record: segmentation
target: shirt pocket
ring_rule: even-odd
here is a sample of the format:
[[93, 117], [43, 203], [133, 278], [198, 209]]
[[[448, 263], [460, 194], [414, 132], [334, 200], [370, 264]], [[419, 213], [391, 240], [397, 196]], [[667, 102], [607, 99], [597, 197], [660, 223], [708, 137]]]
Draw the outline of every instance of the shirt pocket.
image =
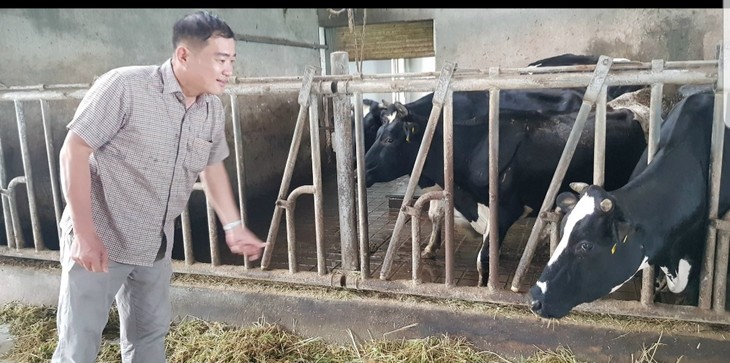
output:
[[198, 174], [207, 166], [212, 146], [212, 142], [199, 138], [194, 138], [187, 144], [187, 151], [184, 164], [185, 169], [192, 173]]

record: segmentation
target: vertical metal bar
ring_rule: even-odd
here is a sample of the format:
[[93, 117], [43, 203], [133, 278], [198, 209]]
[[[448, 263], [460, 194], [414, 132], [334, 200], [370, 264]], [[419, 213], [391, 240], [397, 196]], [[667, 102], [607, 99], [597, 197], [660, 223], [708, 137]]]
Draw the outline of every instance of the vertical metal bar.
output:
[[540, 215], [548, 210], [553, 204], [559, 187], [564, 177], [575, 150], [589, 113], [599, 94], [602, 88], [613, 61], [613, 59], [607, 56], [601, 55], [598, 61], [592, 78], [588, 85], [585, 93], [583, 102], [579, 110], [576, 120], [569, 136], [555, 172], [552, 179], [541, 208], [538, 218], [536, 219], [524, 251], [514, 275], [511, 287], [511, 291], [518, 292], [521, 280], [528, 267], [536, 248], [539, 236], [544, 226], [544, 220]]
[[[479, 280], [482, 284], [486, 283], [489, 290], [494, 291], [499, 290], [499, 218], [498, 214], [499, 208], [499, 132], [499, 101], [500, 89], [496, 88], [489, 89], [489, 133], [488, 137], [489, 145], [488, 155], [489, 165], [489, 230], [485, 231], [489, 236], [489, 246], [482, 245], [482, 248], [489, 248], [489, 276], [488, 281], [481, 281], [483, 276], [479, 276]], [[495, 76], [498, 74], [498, 69], [494, 68], [490, 70], [490, 75]], [[483, 235], [482, 244], [487, 242]]]
[[360, 255], [360, 264], [361, 274], [363, 279], [368, 279], [370, 274], [368, 214], [367, 205], [367, 196], [365, 180], [364, 142], [363, 115], [363, 111], [361, 106], [363, 102], [362, 92], [354, 92], [355, 106], [354, 125], [356, 153], [356, 161], [358, 204], [358, 224]]
[[[730, 254], [730, 232], [721, 229], [718, 234], [716, 261], [714, 281], [714, 288], [712, 309], [717, 313], [725, 313], [725, 304], [727, 296], [727, 284], [728, 262], [728, 257]], [[726, 221], [730, 220], [730, 211], [722, 219]]]
[[395, 253], [402, 243], [399, 238], [403, 227], [406, 222], [407, 215], [405, 212], [406, 208], [411, 202], [426, 159], [442, 108], [444, 99], [455, 67], [455, 63], [447, 62], [442, 69], [433, 98], [433, 105], [423, 137], [412, 172], [410, 174], [409, 182], [405, 192], [403, 200], [381, 268], [380, 279], [385, 280], [389, 279], [393, 260]]
[[[14, 246], [14, 235], [11, 214], [11, 206], [9, 196], [3, 193], [1, 197], [2, 201], [2, 206], [5, 229], [8, 247], [11, 248]], [[7, 179], [4, 155], [4, 149], [2, 143], [2, 138], [0, 134], [0, 189], [6, 189], [7, 185]]]
[[[708, 185], [709, 191], [708, 220], [713, 221], [718, 218], [719, 208], [720, 183], [722, 170], [724, 143], [725, 122], [729, 120], [724, 120], [725, 116], [724, 107], [725, 102], [724, 77], [724, 48], [718, 47], [718, 77], [716, 83], [712, 133], [709, 178]], [[704, 257], [700, 272], [700, 291], [698, 305], [700, 309], [711, 309], [712, 282], [715, 259], [716, 248], [720, 249], [721, 245], [716, 247], [717, 228], [711, 223], [707, 226], [708, 230], [704, 253]], [[718, 255], [719, 259], [728, 259], [727, 251], [724, 255]], [[724, 305], [716, 308], [724, 309]]]
[[[240, 121], [240, 117], [238, 109], [237, 94], [231, 94], [230, 97], [232, 130], [234, 136], [235, 158], [237, 175], [238, 197], [240, 216], [244, 226], [247, 226], [248, 218], [246, 200], [246, 190], [245, 167], [242, 142], [242, 137]], [[250, 262], [246, 256], [243, 257], [245, 269], [250, 269]]]
[[[655, 83], [651, 85], [650, 108], [649, 135], [647, 145], [647, 163], [651, 162], [656, 154], [660, 137], [662, 120], [661, 119], [663, 91], [663, 83]], [[640, 300], [643, 305], [648, 306], [653, 305], [655, 294], [655, 266], [649, 265], [642, 270], [642, 283]], [[658, 73], [664, 70], [664, 60], [652, 60], [652, 73]]]
[[455, 258], [454, 233], [454, 177], [453, 156], [454, 152], [453, 119], [453, 92], [449, 89], [446, 93], [443, 112], [443, 142], [444, 188], [444, 201], [443, 205], [444, 211], [444, 232], [445, 254], [445, 280], [444, 282], [446, 286], [454, 286], [454, 262]]
[[420, 250], [420, 233], [421, 229], [420, 222], [420, 217], [421, 209], [416, 207], [415, 214], [411, 216], [411, 224], [412, 228], [411, 239], [411, 243], [412, 273], [412, 282], [415, 284], [421, 284], [422, 280], [420, 276], [422, 268]]
[[315, 95], [310, 93], [309, 111], [311, 152], [313, 183], [313, 194], [315, 221], [315, 234], [317, 254], [317, 259], [318, 275], [325, 275], [327, 272], [326, 264], [325, 243], [324, 210], [323, 203], [324, 197], [321, 162], [321, 147], [320, 142], [319, 119], [318, 102], [311, 102], [311, 98]]
[[594, 161], [593, 184], [603, 186], [605, 181], [605, 157], [606, 135], [606, 109], [607, 87], [604, 85], [599, 93], [596, 104], [594, 136], [595, 143], [594, 146]]
[[211, 266], [218, 266], [221, 264], [220, 259], [220, 253], [218, 244], [217, 221], [217, 217], [213, 208], [208, 198], [206, 198], [206, 206], [209, 237], [210, 250], [211, 256]]
[[29, 151], [27, 140], [26, 124], [24, 116], [21, 101], [15, 100], [14, 102], [22, 157], [24, 173], [26, 180], [26, 191], [27, 193], [34, 241], [35, 251], [40, 251], [45, 249], [43, 239], [40, 228], [40, 223], [38, 219], [37, 205], [35, 195]]
[[[353, 271], [357, 270], [358, 261], [357, 242], [355, 238], [356, 228], [354, 202], [355, 198], [354, 187], [354, 173], [352, 149], [352, 124], [350, 120], [350, 103], [347, 95], [341, 92], [336, 92], [333, 96], [335, 140], [335, 147], [338, 193], [338, 197], [342, 266], [344, 271]], [[334, 52], [330, 55], [333, 75], [349, 74], [349, 60], [347, 52]]]
[[290, 198], [285, 205], [286, 220], [287, 238], [287, 249], [289, 272], [292, 274], [296, 273], [298, 269], [296, 254], [296, 232], [295, 217], [296, 199]]
[[48, 102], [45, 100], [40, 100], [41, 113], [44, 131], [44, 135], [49, 169], [49, 174], [51, 183], [52, 195], [58, 235], [59, 241], [61, 237], [60, 228], [60, 222], [62, 211], [62, 199], [58, 184], [58, 175], [56, 172], [56, 166], [55, 149], [52, 137], [51, 130], [48, 118]]
[[181, 219], [183, 242], [184, 253], [185, 259], [185, 264], [189, 266], [195, 263], [195, 259], [192, 244], [192, 234], [190, 220], [189, 207], [187, 204], [181, 215]]
[[[17, 176], [10, 181], [7, 188], [12, 222], [13, 238], [9, 239], [9, 247], [12, 248], [21, 249], [25, 247], [25, 241], [23, 232], [17, 207], [16, 190], [17, 185], [27, 182], [25, 176]], [[10, 241], [14, 241], [14, 245], [10, 245]]]
[[[313, 76], [315, 71], [315, 67], [307, 66], [298, 99], [300, 106], [295, 127], [292, 138], [292, 142], [289, 151], [285, 168], [277, 198], [277, 202], [286, 200], [287, 192], [290, 186], [297, 155], [299, 149], [304, 128], [304, 124], [307, 114], [309, 97]], [[261, 263], [261, 269], [264, 270], [268, 268], [276, 241], [281, 220], [282, 212], [281, 207], [275, 205], [273, 214], [267, 238], [267, 245], [264, 250]]]

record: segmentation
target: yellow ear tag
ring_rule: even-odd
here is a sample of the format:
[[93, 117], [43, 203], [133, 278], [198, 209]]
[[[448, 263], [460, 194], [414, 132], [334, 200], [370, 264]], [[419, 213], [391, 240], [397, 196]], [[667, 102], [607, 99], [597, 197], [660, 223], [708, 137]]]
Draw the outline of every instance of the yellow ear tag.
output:
[[614, 244], [611, 250], [611, 253], [612, 255], [615, 254], [616, 249], [617, 245], [618, 244]]

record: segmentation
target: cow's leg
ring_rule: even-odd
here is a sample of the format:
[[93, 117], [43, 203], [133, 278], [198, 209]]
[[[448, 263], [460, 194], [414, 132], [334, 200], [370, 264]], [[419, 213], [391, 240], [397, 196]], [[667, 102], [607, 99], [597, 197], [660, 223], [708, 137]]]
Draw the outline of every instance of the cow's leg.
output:
[[432, 225], [432, 229], [428, 244], [427, 245], [422, 252], [421, 258], [433, 258], [437, 250], [440, 249], [442, 241], [441, 236], [444, 214], [444, 205], [443, 200], [430, 200], [428, 215]]
[[[524, 211], [522, 204], [518, 200], [514, 193], [500, 192], [504, 201], [499, 204], [498, 215], [499, 225], [498, 229], [499, 233], [498, 240], [498, 244], [500, 249], [509, 228], [520, 218]], [[477, 256], [477, 269], [479, 273], [479, 279], [478, 286], [486, 286], [488, 282], [489, 272], [489, 254], [488, 229], [486, 229], [480, 250]], [[487, 214], [483, 216], [488, 222], [488, 208], [486, 208]], [[482, 212], [480, 207], [480, 220]]]

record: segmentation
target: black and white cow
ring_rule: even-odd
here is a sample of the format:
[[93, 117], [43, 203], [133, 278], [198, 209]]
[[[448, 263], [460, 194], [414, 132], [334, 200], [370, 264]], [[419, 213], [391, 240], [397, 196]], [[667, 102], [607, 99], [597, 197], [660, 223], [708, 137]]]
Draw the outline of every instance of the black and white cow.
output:
[[[569, 212], [565, 215], [561, 240], [535, 285], [529, 291], [531, 310], [544, 318], [562, 318], [577, 305], [599, 299], [616, 290], [649, 264], [657, 266], [665, 273], [670, 292], [679, 293], [691, 287], [696, 301], [698, 276], [705, 244], [708, 221], [708, 181], [714, 96], [712, 92], [703, 92], [686, 97], [674, 107], [662, 125], [658, 150], [650, 164], [646, 164], [646, 150], [626, 186], [609, 192], [610, 187], [584, 186], [579, 199], [572, 193], [563, 193], [558, 198], [558, 205]], [[720, 217], [730, 208], [730, 180], [724, 177], [728, 168], [730, 134], [725, 127], [724, 138], [723, 165], [719, 209]]]
[[[519, 111], [539, 112], [546, 115], [559, 114], [578, 110], [582, 102], [582, 94], [574, 90], [552, 89], [543, 90], [507, 90], [500, 92], [500, 112]], [[483, 123], [488, 117], [489, 111], [489, 93], [485, 91], [462, 91], [453, 93], [453, 112], [455, 124]], [[388, 123], [388, 102], [379, 103], [371, 100], [362, 100], [369, 112], [363, 116], [365, 146], [364, 150], [369, 150], [372, 146], [376, 137], [372, 132], [382, 125]], [[428, 215], [432, 225], [432, 229], [428, 244], [421, 255], [425, 258], [432, 257], [434, 252], [441, 245], [441, 229], [444, 216], [441, 200], [431, 200]], [[433, 92], [413, 102], [406, 104], [409, 113], [427, 121], [433, 106]], [[486, 227], [486, 219], [467, 221], [477, 233], [483, 234]], [[440, 185], [424, 183], [418, 185], [426, 191], [436, 189], [440, 189]], [[461, 225], [462, 217], [457, 209], [456, 216], [458, 220], [457, 225]], [[487, 209], [482, 213], [488, 213]]]
[[[500, 109], [499, 190], [499, 239], [501, 244], [510, 226], [522, 216], [526, 206], [537, 212], [540, 208], [576, 117], [577, 113], [549, 114], [531, 111]], [[487, 221], [489, 182], [488, 147], [488, 115], [480, 116], [471, 122], [457, 121], [455, 112], [453, 137], [454, 143], [454, 207], [470, 222]], [[410, 107], [395, 102], [384, 115], [389, 121], [380, 128], [376, 142], [368, 151], [365, 158], [367, 187], [379, 182], [387, 182], [412, 172], [427, 121], [422, 115], [410, 112]], [[605, 182], [608, 188], [617, 188], [627, 181], [632, 170], [628, 165], [635, 165], [646, 145], [641, 125], [634, 120], [634, 114], [628, 110], [607, 111]], [[590, 114], [564, 180], [591, 182], [593, 174], [593, 159], [594, 115]], [[442, 121], [437, 127], [418, 183], [420, 187], [435, 185], [443, 186], [443, 148]], [[480, 285], [486, 284], [488, 275], [488, 249], [483, 242], [476, 264], [480, 272]], [[481, 231], [486, 239], [488, 228], [484, 224]], [[564, 183], [563, 191], [569, 186]]]

